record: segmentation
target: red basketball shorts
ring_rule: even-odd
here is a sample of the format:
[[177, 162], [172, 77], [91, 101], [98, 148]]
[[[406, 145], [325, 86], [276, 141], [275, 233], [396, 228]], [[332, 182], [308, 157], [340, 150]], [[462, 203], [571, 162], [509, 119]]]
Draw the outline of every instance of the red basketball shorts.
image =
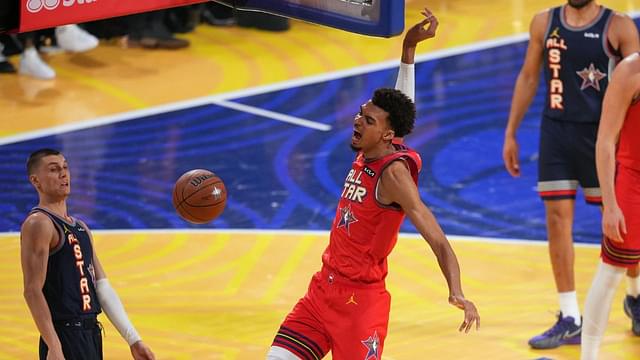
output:
[[622, 243], [614, 242], [605, 237], [602, 243], [601, 255], [604, 262], [615, 266], [631, 268], [636, 266], [640, 261], [640, 171], [632, 169], [622, 166], [618, 166], [616, 175], [615, 186], [616, 197], [618, 204], [621, 209], [625, 219], [627, 233], [622, 235], [624, 241]]
[[334, 360], [380, 360], [384, 342], [387, 333], [390, 304], [390, 295], [387, 291], [383, 281], [372, 284], [363, 284], [350, 281], [324, 268], [314, 275], [309, 285], [308, 291], [287, 316], [278, 331], [272, 345], [286, 349], [302, 359], [307, 360], [322, 359], [330, 350]]

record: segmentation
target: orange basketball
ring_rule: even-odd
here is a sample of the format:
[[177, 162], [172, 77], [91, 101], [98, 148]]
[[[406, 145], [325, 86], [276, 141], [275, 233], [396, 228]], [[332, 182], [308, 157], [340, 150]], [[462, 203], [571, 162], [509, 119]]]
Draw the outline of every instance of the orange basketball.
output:
[[224, 183], [217, 175], [210, 171], [202, 169], [196, 169], [184, 173], [176, 182], [173, 191], [173, 205], [180, 217], [189, 222], [196, 224], [202, 224], [210, 222], [219, 216], [223, 211], [225, 207], [227, 198], [227, 192]]

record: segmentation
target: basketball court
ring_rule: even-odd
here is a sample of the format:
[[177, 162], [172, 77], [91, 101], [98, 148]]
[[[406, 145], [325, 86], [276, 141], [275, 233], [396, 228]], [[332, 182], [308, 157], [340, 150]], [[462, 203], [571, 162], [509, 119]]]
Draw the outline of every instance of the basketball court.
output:
[[[24, 216], [37, 200], [26, 178], [23, 161], [36, 147], [59, 147], [71, 164], [73, 186], [69, 212], [85, 220], [94, 231], [97, 253], [137, 329], [160, 359], [263, 359], [282, 318], [304, 293], [311, 275], [319, 268], [341, 186], [353, 156], [348, 146], [354, 114], [375, 88], [394, 85], [402, 38], [373, 38], [295, 21], [290, 32], [274, 34], [238, 28], [201, 27], [187, 36], [193, 46], [183, 52], [127, 50], [109, 42], [86, 54], [58, 54], [47, 59], [59, 76], [53, 83], [14, 76], [0, 76], [0, 154], [1, 158], [0, 227], [0, 359], [33, 359], [37, 352], [37, 331], [22, 297], [18, 232]], [[447, 304], [447, 288], [433, 255], [408, 221], [389, 261], [388, 287], [392, 295], [390, 326], [383, 359], [496, 359], [579, 359], [579, 347], [568, 346], [546, 351], [530, 351], [526, 340], [553, 324], [557, 302], [546, 248], [543, 207], [535, 191], [539, 118], [544, 99], [539, 92], [519, 132], [524, 175], [516, 181], [505, 172], [501, 157], [502, 139], [514, 83], [525, 53], [528, 22], [536, 11], [560, 2], [504, 0], [483, 3], [437, 0], [427, 4], [441, 21], [437, 37], [419, 45], [416, 69], [417, 125], [406, 142], [421, 153], [424, 163], [419, 189], [452, 241], [461, 264], [465, 294], [477, 304], [483, 321], [480, 331], [465, 335], [457, 332], [463, 313]], [[173, 183], [183, 172], [196, 168], [212, 169], [224, 180], [230, 196], [224, 214], [209, 225], [189, 225], [176, 215], [170, 202]], [[575, 226], [577, 292], [582, 306], [598, 261], [600, 217], [598, 209], [584, 204], [579, 194]], [[640, 339], [633, 336], [622, 309], [623, 285], [615, 298], [601, 353], [601, 359], [637, 359], [640, 355]], [[128, 347], [103, 315], [105, 359], [130, 358]], [[601, 1], [606, 5], [631, 14], [640, 9], [639, 1]], [[407, 26], [418, 21], [421, 2], [407, 1]]]

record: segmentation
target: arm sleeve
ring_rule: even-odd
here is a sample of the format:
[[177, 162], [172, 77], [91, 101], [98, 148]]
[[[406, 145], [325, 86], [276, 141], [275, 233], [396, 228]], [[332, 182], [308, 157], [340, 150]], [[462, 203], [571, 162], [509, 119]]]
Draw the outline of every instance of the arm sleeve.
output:
[[127, 342], [130, 347], [132, 345], [141, 339], [139, 335], [128, 318], [122, 303], [116, 292], [111, 286], [107, 278], [104, 278], [96, 281], [96, 292], [101, 306], [108, 318], [121, 335]]
[[406, 64], [401, 62], [400, 65], [396, 84], [395, 89], [399, 90], [409, 97], [415, 104], [415, 68], [414, 64]]

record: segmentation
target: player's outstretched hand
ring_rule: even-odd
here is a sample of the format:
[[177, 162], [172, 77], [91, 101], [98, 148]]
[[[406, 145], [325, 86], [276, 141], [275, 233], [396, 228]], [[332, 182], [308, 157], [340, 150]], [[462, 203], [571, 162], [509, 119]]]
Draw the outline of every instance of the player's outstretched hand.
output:
[[61, 349], [57, 351], [48, 351], [46, 359], [49, 360], [65, 360], [65, 358], [63, 354]]
[[155, 356], [149, 347], [145, 343], [140, 340], [133, 344], [130, 348], [132, 356], [136, 360], [155, 360]]
[[432, 38], [435, 36], [438, 25], [438, 20], [429, 9], [425, 8], [421, 13], [425, 18], [420, 22], [415, 25], [408, 30], [406, 34], [403, 42], [403, 46], [413, 48], [415, 48], [419, 42]]
[[460, 333], [464, 330], [465, 334], [470, 331], [475, 322], [476, 330], [478, 330], [480, 326], [480, 318], [477, 310], [475, 306], [472, 302], [467, 300], [461, 296], [449, 296], [449, 302], [450, 304], [464, 310], [464, 320], [459, 328]]
[[621, 209], [617, 205], [609, 208], [605, 207], [603, 212], [602, 219], [602, 230], [605, 236], [611, 240], [615, 242], [624, 242], [622, 235], [626, 235], [627, 231], [626, 226], [625, 219]]
[[515, 137], [505, 136], [503, 147], [503, 159], [505, 167], [509, 173], [513, 177], [519, 177], [521, 173], [520, 171], [519, 158], [519, 147]]

